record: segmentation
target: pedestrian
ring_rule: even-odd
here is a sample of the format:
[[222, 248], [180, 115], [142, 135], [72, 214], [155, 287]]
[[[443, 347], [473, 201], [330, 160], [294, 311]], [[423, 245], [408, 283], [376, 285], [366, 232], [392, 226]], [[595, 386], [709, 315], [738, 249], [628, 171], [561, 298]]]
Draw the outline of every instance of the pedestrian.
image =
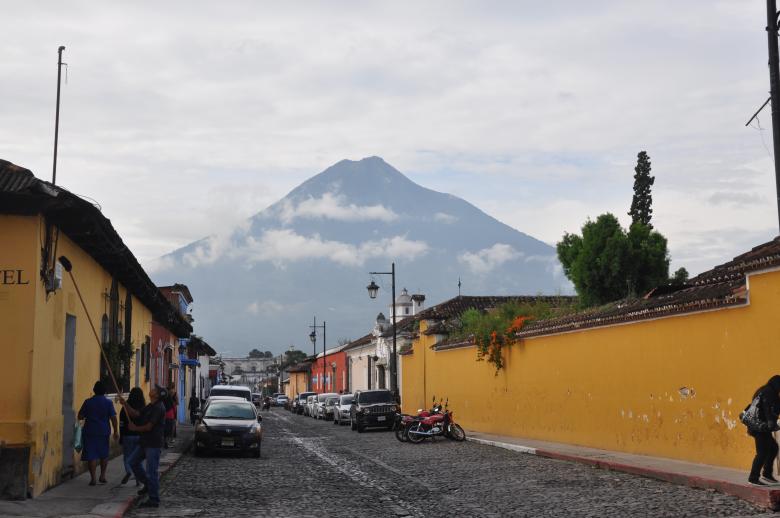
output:
[[163, 402], [165, 409], [165, 417], [164, 440], [164, 448], [169, 448], [174, 434], [174, 427], [176, 416], [175, 397], [175, 393], [169, 390]]
[[189, 400], [188, 408], [190, 413], [190, 417], [191, 423], [194, 427], [196, 421], [197, 415], [200, 405], [199, 398], [193, 393]]
[[100, 380], [94, 384], [93, 391], [94, 395], [84, 401], [78, 413], [78, 419], [84, 419], [85, 423], [82, 433], [83, 440], [82, 461], [87, 461], [91, 479], [89, 485], [94, 487], [97, 483], [95, 479], [98, 460], [100, 465], [100, 475], [98, 482], [102, 484], [107, 483], [106, 476], [106, 471], [109, 454], [109, 447], [111, 432], [110, 424], [113, 428], [113, 434], [115, 439], [119, 437], [119, 433], [115, 409], [113, 404], [105, 395], [105, 386]]
[[[164, 440], [165, 416], [165, 409], [163, 401], [168, 395], [164, 388], [156, 386], [150, 390], [150, 403], [140, 411], [133, 408], [119, 395], [119, 400], [129, 417], [128, 428], [132, 431], [140, 432], [139, 445], [131, 455], [130, 464], [137, 481], [144, 485], [138, 493], [140, 495], [148, 494], [148, 500], [140, 504], [139, 507], [159, 507], [160, 503], [159, 490], [159, 463]], [[142, 464], [145, 459], [145, 469]]]
[[[130, 462], [131, 455], [137, 447], [139, 447], [140, 436], [139, 432], [129, 430], [128, 425], [130, 419], [124, 408], [122, 408], [119, 417], [120, 441], [123, 451], [123, 458], [125, 470], [125, 475], [120, 483], [125, 485], [133, 474]], [[141, 411], [146, 405], [143, 391], [138, 387], [134, 387], [130, 392], [127, 401], [128, 405], [137, 411]], [[140, 484], [137, 479], [136, 485]]]
[[773, 375], [767, 383], [754, 392], [754, 400], [758, 397], [758, 420], [766, 425], [756, 429], [748, 428], [748, 434], [755, 439], [756, 454], [753, 461], [748, 481], [754, 485], [765, 485], [778, 483], [773, 474], [773, 465], [778, 453], [778, 445], [771, 432], [779, 430], [778, 419], [780, 412], [780, 375]]

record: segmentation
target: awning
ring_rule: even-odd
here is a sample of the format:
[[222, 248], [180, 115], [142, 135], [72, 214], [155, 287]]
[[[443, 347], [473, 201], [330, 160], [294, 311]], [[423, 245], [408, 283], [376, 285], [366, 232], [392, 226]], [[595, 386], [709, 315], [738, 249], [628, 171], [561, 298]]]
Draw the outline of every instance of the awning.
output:
[[183, 366], [190, 366], [199, 367], [201, 363], [197, 360], [185, 358], [181, 358], [180, 361]]

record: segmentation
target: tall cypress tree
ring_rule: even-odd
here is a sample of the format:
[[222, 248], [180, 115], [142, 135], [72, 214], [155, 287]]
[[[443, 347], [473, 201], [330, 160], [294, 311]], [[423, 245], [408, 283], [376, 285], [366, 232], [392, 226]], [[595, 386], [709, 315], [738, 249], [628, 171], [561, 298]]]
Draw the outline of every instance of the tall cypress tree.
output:
[[650, 175], [651, 165], [648, 155], [645, 151], [641, 151], [638, 155], [638, 160], [635, 168], [634, 183], [633, 189], [634, 193], [630, 210], [628, 214], [632, 217], [632, 224], [639, 222], [647, 226], [652, 228], [650, 221], [652, 217], [652, 199], [651, 188], [654, 182], [655, 178]]

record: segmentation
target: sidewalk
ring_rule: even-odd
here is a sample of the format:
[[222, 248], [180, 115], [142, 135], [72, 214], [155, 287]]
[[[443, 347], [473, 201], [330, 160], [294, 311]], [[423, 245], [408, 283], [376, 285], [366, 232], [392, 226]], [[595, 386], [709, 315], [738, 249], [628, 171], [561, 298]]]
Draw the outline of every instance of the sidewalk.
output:
[[[125, 472], [121, 455], [110, 460], [107, 469], [108, 483], [104, 485], [88, 486], [90, 473], [86, 472], [47, 491], [35, 498], [22, 501], [10, 501], [0, 500], [0, 518], [13, 517], [55, 517], [60, 518], [77, 517], [81, 518], [96, 517], [122, 517], [134, 501], [138, 489], [133, 478], [124, 487], [119, 483]], [[179, 423], [176, 441], [172, 449], [163, 450], [160, 465], [161, 476], [169, 470], [189, 447], [195, 431], [192, 426]]]
[[582, 463], [605, 469], [625, 472], [690, 487], [714, 490], [740, 498], [756, 505], [776, 511], [780, 509], [780, 486], [757, 487], [747, 484], [747, 470], [738, 470], [657, 457], [652, 457], [590, 448], [566, 444], [503, 436], [467, 431], [467, 439], [476, 443], [499, 447], [518, 452], [549, 458]]

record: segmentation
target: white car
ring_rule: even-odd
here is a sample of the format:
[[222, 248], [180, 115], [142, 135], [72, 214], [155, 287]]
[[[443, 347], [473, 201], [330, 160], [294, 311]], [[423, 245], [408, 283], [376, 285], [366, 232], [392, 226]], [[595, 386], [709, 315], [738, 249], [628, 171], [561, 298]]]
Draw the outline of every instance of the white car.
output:
[[209, 396], [233, 396], [240, 397], [251, 403], [252, 403], [252, 395], [251, 391], [248, 387], [237, 385], [217, 385], [212, 387], [209, 393]]
[[308, 396], [306, 400], [306, 404], [304, 408], [304, 415], [311, 416], [313, 417], [313, 410], [314, 404], [316, 401], [317, 396], [315, 395], [310, 395], [312, 396]]
[[350, 410], [354, 397], [352, 394], [346, 394], [340, 396], [335, 408], [333, 422], [338, 425], [349, 424], [350, 420]]
[[276, 399], [276, 406], [285, 407], [286, 407], [287, 404], [289, 400], [288, 396], [284, 395], [278, 395]]
[[317, 395], [313, 406], [312, 413], [312, 417], [319, 419], [324, 419], [324, 405], [326, 400], [331, 397], [338, 397], [338, 394], [334, 393], [322, 393]]

